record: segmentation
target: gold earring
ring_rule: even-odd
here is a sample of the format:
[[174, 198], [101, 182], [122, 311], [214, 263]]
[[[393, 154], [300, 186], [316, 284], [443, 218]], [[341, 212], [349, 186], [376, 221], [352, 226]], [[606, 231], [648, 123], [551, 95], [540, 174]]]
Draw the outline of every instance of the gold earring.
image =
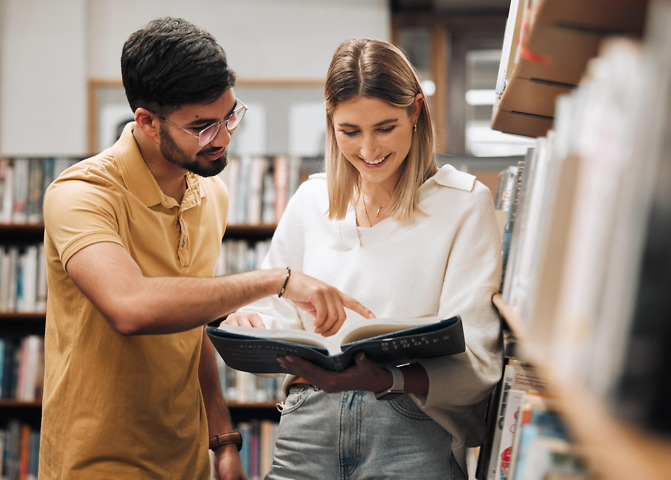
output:
[[416, 133], [417, 128], [417, 124], [414, 124], [413, 129], [413, 134]]

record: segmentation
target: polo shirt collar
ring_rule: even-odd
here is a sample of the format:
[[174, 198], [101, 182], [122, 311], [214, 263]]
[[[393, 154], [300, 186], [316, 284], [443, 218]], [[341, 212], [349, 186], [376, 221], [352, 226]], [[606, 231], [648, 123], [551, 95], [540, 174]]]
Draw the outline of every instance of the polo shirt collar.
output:
[[[124, 129], [121, 136], [112, 148], [114, 155], [119, 161], [122, 177], [129, 190], [141, 200], [145, 206], [151, 207], [161, 204], [168, 207], [176, 206], [176, 201], [163, 193], [144, 160], [132, 134], [136, 126], [135, 122], [130, 122]], [[181, 204], [185, 209], [200, 204], [201, 199], [206, 196], [205, 191], [201, 184], [201, 177], [187, 170], [186, 177], [187, 189]]]

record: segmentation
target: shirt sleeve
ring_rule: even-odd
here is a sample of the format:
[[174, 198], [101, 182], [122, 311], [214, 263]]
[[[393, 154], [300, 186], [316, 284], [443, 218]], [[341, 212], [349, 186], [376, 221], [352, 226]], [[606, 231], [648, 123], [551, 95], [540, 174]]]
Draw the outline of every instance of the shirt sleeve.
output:
[[46, 234], [56, 247], [61, 262], [65, 266], [72, 255], [86, 246], [100, 242], [111, 242], [122, 244], [118, 232], [117, 217], [110, 201], [111, 193], [97, 184], [78, 179], [72, 179], [62, 178], [53, 183], [46, 191], [44, 201], [44, 220]]
[[453, 410], [479, 403], [486, 399], [501, 376], [502, 366], [502, 341], [500, 319], [492, 303], [492, 297], [499, 289], [501, 273], [500, 237], [494, 211], [493, 201], [488, 189], [481, 184], [476, 183], [474, 198], [462, 220], [450, 254], [440, 299], [439, 315], [444, 319], [458, 314], [462, 317], [466, 347], [465, 352], [457, 355], [419, 360], [427, 372], [430, 384], [427, 397], [414, 396], [427, 412], [433, 407]]

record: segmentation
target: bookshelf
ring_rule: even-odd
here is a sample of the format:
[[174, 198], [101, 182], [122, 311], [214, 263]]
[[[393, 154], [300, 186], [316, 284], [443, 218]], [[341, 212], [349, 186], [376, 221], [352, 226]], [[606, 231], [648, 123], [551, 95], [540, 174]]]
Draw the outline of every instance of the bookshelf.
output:
[[[668, 0], [596, 2], [543, 0], [512, 2], [506, 35], [519, 37], [501, 59], [499, 99], [492, 116], [492, 128], [537, 137], [538, 144], [526, 160], [527, 176], [513, 233], [521, 240], [521, 260], [509, 258], [504, 287], [492, 300], [514, 340], [516, 356], [532, 365], [546, 384], [552, 404], [567, 425], [580, 455], [586, 460], [593, 479], [669, 478], [671, 467], [671, 432], [668, 428], [666, 390], [650, 387], [665, 378], [668, 355], [663, 346], [655, 356], [655, 346], [668, 344], [667, 307], [669, 273], [657, 274], [669, 265], [669, 248], [659, 249], [657, 242], [671, 227], [668, 205], [671, 174], [668, 155], [671, 127], [671, 68], [667, 54], [671, 39], [667, 26], [671, 16], [671, 4]], [[552, 79], [546, 85], [533, 79]]]
[[[671, 469], [671, 439], [654, 436], [633, 424], [618, 418], [606, 407], [600, 399], [580, 385], [563, 379], [541, 355], [526, 359], [539, 371], [546, 382], [555, 404], [570, 426], [580, 449], [584, 454], [597, 477], [610, 480], [627, 480], [635, 478], [663, 479], [667, 478]], [[503, 302], [501, 295], [499, 293], [492, 299], [507, 327], [515, 336], [518, 341], [523, 343], [528, 334], [523, 324], [518, 310]]]
[[572, 91], [579, 83], [589, 60], [597, 55], [601, 41], [605, 38], [616, 35], [639, 37], [643, 31], [647, 0], [593, 0], [586, 2], [579, 0], [512, 0], [507, 22], [503, 52], [496, 89], [497, 98], [492, 117], [492, 128], [499, 131], [533, 137], [544, 136], [553, 124], [556, 98], [560, 95]]
[[[27, 248], [42, 245], [44, 234], [44, 226], [39, 209], [39, 221], [29, 220], [24, 212], [17, 211], [27, 206], [28, 181], [33, 168], [38, 169], [43, 177], [39, 183], [39, 194], [33, 195], [41, 206], [44, 191], [56, 175], [79, 159], [34, 158], [0, 158], [0, 271], [12, 264], [10, 273], [0, 278], [0, 346], [1, 374], [5, 365], [10, 365], [5, 355], [7, 343], [16, 352], [21, 351], [21, 341], [29, 336], [43, 338], [46, 315], [43, 302], [29, 304], [27, 309], [18, 300], [25, 289], [18, 285], [27, 285], [18, 265]], [[314, 159], [295, 157], [281, 162], [287, 170], [292, 164], [292, 172], [284, 171], [286, 183], [280, 185], [267, 179], [263, 182], [257, 180], [262, 189], [241, 188], [239, 184], [232, 188], [238, 177], [233, 178], [230, 171], [221, 177], [229, 187], [229, 193], [235, 192], [236, 213], [234, 222], [228, 224], [222, 242], [222, 253], [226, 244], [235, 244], [234, 253], [244, 252], [233, 270], [224, 268], [219, 274], [235, 273], [255, 268], [264, 251], [255, 246], [268, 243], [275, 230], [277, 221], [286, 203], [279, 206], [270, 199], [265, 187], [283, 187], [288, 190], [279, 196], [286, 202], [290, 195], [289, 188], [294, 188], [316, 168]], [[245, 432], [247, 444], [254, 436], [259, 437], [259, 430], [269, 431], [269, 427], [278, 423], [279, 415], [276, 405], [280, 398], [281, 380], [269, 381], [227, 374], [220, 370], [220, 377], [228, 405], [235, 425]], [[7, 390], [0, 389], [0, 455], [4, 455], [3, 450], [10, 451], [8, 444], [17, 445], [30, 433], [34, 436], [39, 434], [42, 413], [41, 390], [35, 399], [19, 399], [14, 393], [15, 386]], [[273, 172], [277, 170], [274, 157], [263, 157], [263, 161], [246, 159], [239, 163], [261, 163], [264, 168], [259, 171], [272, 180]], [[12, 352], [11, 357], [12, 375], [0, 375], [0, 380], [11, 377], [14, 385], [23, 361]], [[252, 215], [253, 209], [250, 205], [255, 200], [256, 218], [263, 220], [252, 223], [242, 213]], [[12, 303], [2, 302], [3, 294], [16, 300]], [[11, 446], [11, 458], [16, 458], [18, 454]], [[13, 262], [5, 261], [12, 249]], [[271, 211], [263, 216], [263, 208]], [[273, 199], [276, 190], [271, 188]], [[37, 270], [42, 270], [43, 265], [38, 265]], [[252, 259], [249, 252], [255, 252]]]

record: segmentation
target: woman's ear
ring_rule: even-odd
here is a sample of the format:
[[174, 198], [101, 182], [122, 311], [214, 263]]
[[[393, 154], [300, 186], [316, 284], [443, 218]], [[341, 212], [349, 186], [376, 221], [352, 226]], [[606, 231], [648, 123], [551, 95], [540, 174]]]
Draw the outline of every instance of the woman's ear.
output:
[[415, 99], [413, 109], [412, 120], [413, 124], [417, 124], [424, 102], [424, 98], [423, 94], [419, 93], [415, 96]]
[[157, 117], [149, 111], [141, 107], [136, 109], [134, 119], [139, 128], [147, 138], [152, 138], [159, 136], [159, 130]]

